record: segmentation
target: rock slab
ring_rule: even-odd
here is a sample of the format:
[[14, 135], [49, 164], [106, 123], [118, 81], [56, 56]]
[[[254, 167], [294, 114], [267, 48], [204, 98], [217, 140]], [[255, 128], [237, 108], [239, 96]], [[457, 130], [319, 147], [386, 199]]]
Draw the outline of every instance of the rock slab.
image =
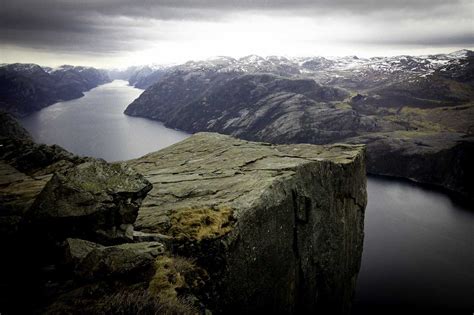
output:
[[363, 145], [274, 145], [244, 141], [227, 136], [210, 133], [199, 133], [179, 143], [127, 163], [152, 182], [153, 188], [142, 203], [135, 226], [136, 230], [148, 233], [156, 233], [170, 237], [174, 254], [190, 257], [211, 275], [203, 299], [207, 307], [218, 313], [254, 313], [258, 312], [281, 313], [321, 312], [345, 313], [349, 311], [360, 263], [363, 241], [363, 223], [365, 206], [367, 201], [364, 150]]

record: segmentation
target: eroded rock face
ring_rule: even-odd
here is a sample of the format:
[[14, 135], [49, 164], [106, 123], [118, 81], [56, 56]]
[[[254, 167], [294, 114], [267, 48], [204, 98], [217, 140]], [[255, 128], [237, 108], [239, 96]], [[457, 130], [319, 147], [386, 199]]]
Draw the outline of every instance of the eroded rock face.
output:
[[176, 254], [192, 258], [209, 273], [210, 279], [202, 296], [209, 308], [219, 313], [250, 313], [262, 311], [273, 313], [289, 313], [315, 311], [329, 311], [335, 313], [346, 313], [349, 309], [361, 258], [363, 238], [363, 219], [367, 196], [363, 146], [338, 145], [326, 146], [302, 145], [274, 145], [243, 141], [217, 134], [201, 133], [167, 148], [127, 163], [144, 175], [153, 184], [153, 188], [143, 202], [135, 226], [138, 231], [167, 235], [172, 238], [172, 251]]
[[362, 143], [367, 145], [367, 172], [374, 174], [401, 177], [424, 183], [434, 184], [462, 194], [469, 198], [473, 198], [474, 186], [472, 179], [474, 175], [474, 167], [471, 160], [474, 155], [474, 135], [467, 136], [460, 133], [449, 132], [427, 133], [393, 132], [388, 134], [381, 133], [348, 139], [348, 143]]
[[56, 173], [40, 193], [28, 214], [28, 222], [51, 233], [56, 240], [66, 237], [77, 237], [105, 242], [114, 242], [133, 239], [133, 224], [137, 215], [139, 205], [146, 194], [151, 188], [151, 184], [140, 175], [128, 168], [123, 164], [110, 164], [100, 160], [93, 160], [78, 165], [62, 173]]

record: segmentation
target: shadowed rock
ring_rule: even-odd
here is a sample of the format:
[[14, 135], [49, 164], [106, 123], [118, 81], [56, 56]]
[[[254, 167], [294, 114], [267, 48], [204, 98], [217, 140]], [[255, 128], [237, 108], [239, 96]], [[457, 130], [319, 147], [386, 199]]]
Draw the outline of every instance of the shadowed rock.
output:
[[28, 213], [28, 222], [46, 231], [56, 239], [61, 239], [65, 237], [79, 237], [91, 240], [99, 240], [103, 242], [114, 242], [128, 240], [133, 240], [133, 229], [132, 225], [136, 218], [139, 206], [142, 200], [151, 187], [147, 180], [122, 164], [110, 164], [99, 160], [95, 160], [80, 164], [62, 173], [55, 174], [37, 198], [32, 208]]
[[363, 238], [363, 218], [366, 201], [366, 182], [363, 146], [337, 145], [325, 146], [303, 145], [274, 145], [243, 141], [217, 134], [200, 133], [170, 147], [127, 163], [144, 175], [153, 184], [153, 188], [143, 202], [135, 225], [137, 230], [166, 235], [172, 238], [172, 252], [196, 259], [196, 263], [211, 275], [203, 298], [207, 306], [217, 312], [230, 313], [276, 312], [287, 313], [317, 311], [343, 313], [349, 310], [356, 278], [359, 269]]
[[164, 252], [164, 248], [162, 244], [157, 242], [143, 242], [141, 243], [132, 243], [106, 247], [97, 247], [91, 250], [77, 266], [75, 272], [80, 280], [98, 281], [103, 278], [117, 277], [117, 276], [133, 278], [136, 272], [145, 270], [151, 266], [154, 262], [156, 257]]

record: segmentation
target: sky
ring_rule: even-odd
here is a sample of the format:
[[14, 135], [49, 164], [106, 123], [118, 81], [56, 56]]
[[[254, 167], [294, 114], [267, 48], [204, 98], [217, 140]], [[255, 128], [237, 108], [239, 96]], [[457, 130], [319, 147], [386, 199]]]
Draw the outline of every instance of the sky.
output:
[[290, 56], [333, 56], [356, 55], [362, 57], [398, 55], [403, 54], [419, 55], [452, 52], [458, 49], [474, 49], [474, 0], [249, 0], [18, 0], [0, 0], [0, 63], [31, 62], [48, 66], [57, 66], [63, 64], [85, 65], [106, 68], [154, 63], [159, 64], [176, 63], [222, 55], [236, 57], [254, 54], [265, 56], [273, 55]]

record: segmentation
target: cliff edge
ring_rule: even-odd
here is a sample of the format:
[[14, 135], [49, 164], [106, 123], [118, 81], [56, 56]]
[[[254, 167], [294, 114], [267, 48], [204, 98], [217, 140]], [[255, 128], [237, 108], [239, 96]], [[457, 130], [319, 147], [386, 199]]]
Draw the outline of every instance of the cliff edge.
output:
[[359, 267], [363, 242], [363, 220], [367, 197], [363, 146], [335, 145], [322, 146], [308, 145], [274, 145], [238, 140], [228, 136], [210, 133], [199, 133], [179, 143], [127, 163], [146, 177], [154, 186], [140, 207], [135, 229], [147, 233], [156, 233], [169, 237], [173, 254], [190, 258], [209, 275], [202, 297], [209, 308], [220, 313], [252, 313], [256, 312], [289, 313], [316, 311], [329, 311], [333, 313], [346, 313], [349, 309]]

